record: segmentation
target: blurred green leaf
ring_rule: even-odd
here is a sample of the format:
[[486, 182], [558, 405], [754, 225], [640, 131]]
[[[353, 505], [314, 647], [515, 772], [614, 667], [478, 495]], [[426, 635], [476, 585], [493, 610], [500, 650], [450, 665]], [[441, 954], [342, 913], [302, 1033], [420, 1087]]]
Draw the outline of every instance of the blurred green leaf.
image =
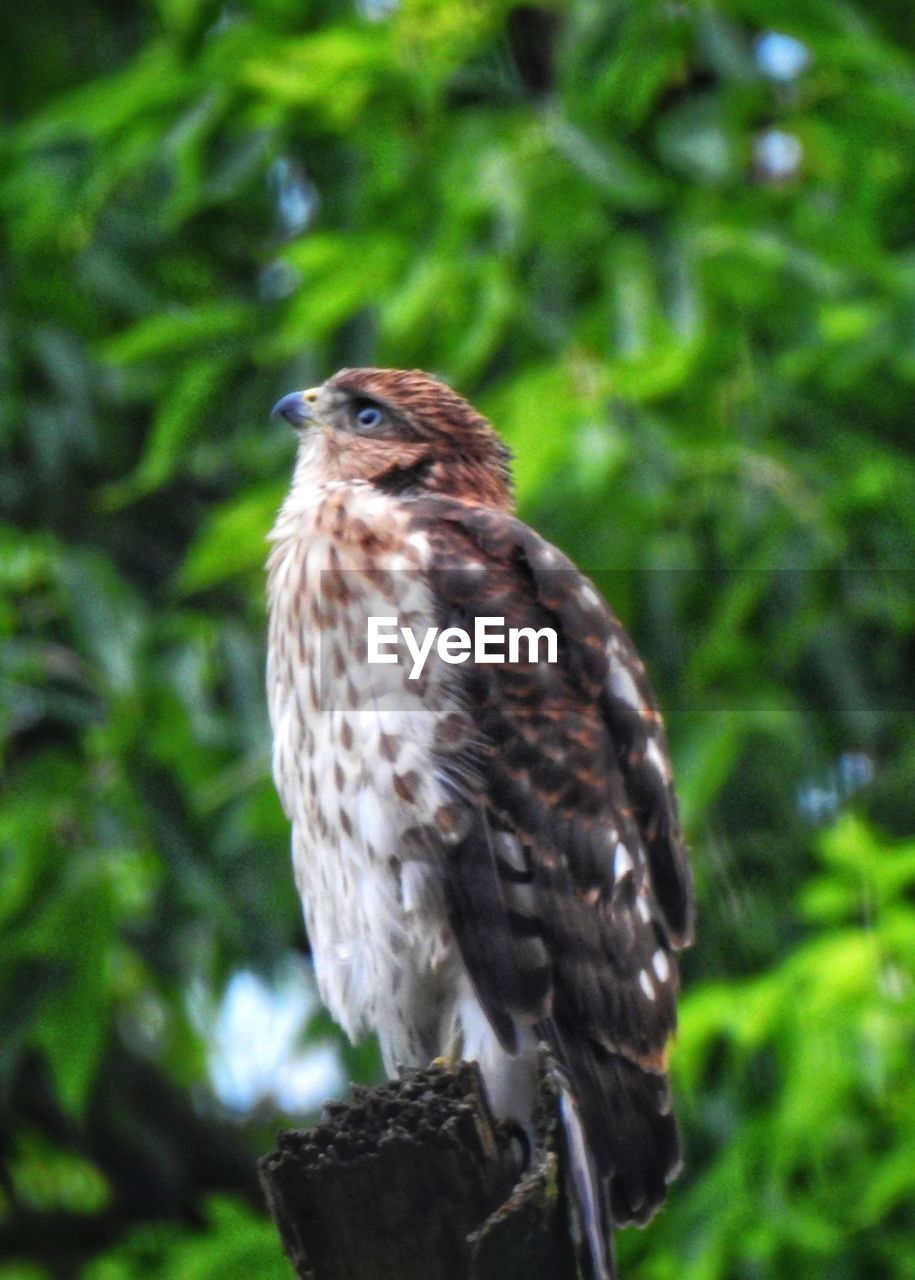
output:
[[286, 491], [286, 484], [274, 482], [248, 491], [240, 498], [213, 512], [190, 549], [178, 581], [179, 589], [185, 594], [213, 587], [237, 575], [259, 567], [266, 561], [268, 549], [266, 538]]
[[148, 317], [105, 343], [102, 352], [103, 358], [114, 363], [128, 364], [167, 354], [187, 353], [191, 350], [206, 349], [231, 339], [247, 331], [253, 319], [253, 309], [250, 305], [225, 301], [202, 305], [190, 310], [168, 312]]

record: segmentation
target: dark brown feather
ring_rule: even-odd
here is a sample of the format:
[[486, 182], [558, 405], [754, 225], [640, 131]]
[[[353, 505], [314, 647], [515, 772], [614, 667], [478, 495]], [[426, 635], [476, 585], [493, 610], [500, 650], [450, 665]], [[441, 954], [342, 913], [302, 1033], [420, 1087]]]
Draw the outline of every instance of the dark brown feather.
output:
[[[558, 663], [457, 667], [468, 716], [478, 731], [476, 757], [461, 766], [482, 781], [476, 800], [486, 815], [450, 853], [448, 885], [458, 943], [482, 1002], [505, 1040], [505, 1015], [532, 1023], [550, 1047], [578, 1108], [596, 1168], [605, 1185], [611, 1222], [646, 1221], [661, 1202], [681, 1159], [665, 1071], [664, 1048], [675, 1027], [677, 974], [673, 952], [689, 940], [693, 921], [691, 881], [657, 703], [630, 639], [591, 586], [565, 557], [505, 512], [437, 497], [418, 497], [410, 502], [413, 528], [424, 532], [433, 546], [431, 581], [443, 624], [472, 628], [476, 616], [503, 616], [508, 626], [555, 627], [559, 638]], [[505, 868], [495, 845], [504, 838], [521, 851], [525, 904], [523, 912], [513, 911], [512, 896], [519, 882], [517, 867]]]

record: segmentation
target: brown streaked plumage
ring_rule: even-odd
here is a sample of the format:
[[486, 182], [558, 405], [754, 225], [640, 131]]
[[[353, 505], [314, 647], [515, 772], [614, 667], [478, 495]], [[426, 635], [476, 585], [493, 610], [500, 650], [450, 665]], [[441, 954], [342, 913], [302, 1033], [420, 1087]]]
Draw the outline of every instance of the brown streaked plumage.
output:
[[[559, 1079], [579, 1219], [596, 1274], [612, 1275], [612, 1226], [649, 1219], [680, 1163], [666, 1071], [666, 1046], [676, 1022], [676, 950], [690, 942], [693, 919], [692, 892], [660, 713], [630, 639], [590, 584], [566, 558], [513, 516], [507, 451], [484, 418], [452, 390], [420, 371], [360, 369], [339, 372], [318, 390], [285, 397], [276, 410], [303, 429], [292, 488], [270, 537], [268, 686], [277, 786], [293, 828], [294, 863], [322, 997], [350, 1036], [376, 1031], [388, 1070], [444, 1054], [478, 1059], [495, 1110], [529, 1124], [534, 1054], [540, 1041], [549, 1046]], [[512, 626], [557, 633], [557, 662], [449, 663], [433, 654], [414, 681], [410, 662], [367, 664], [368, 617], [392, 617], [419, 635], [429, 627], [473, 629], [479, 619], [498, 616]]]

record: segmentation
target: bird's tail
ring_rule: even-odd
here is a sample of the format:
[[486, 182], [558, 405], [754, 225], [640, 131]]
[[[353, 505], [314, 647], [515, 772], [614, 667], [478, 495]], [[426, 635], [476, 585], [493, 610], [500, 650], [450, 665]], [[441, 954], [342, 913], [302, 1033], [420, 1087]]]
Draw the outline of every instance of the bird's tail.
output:
[[560, 1112], [564, 1133], [578, 1227], [582, 1245], [589, 1261], [593, 1280], [617, 1280], [613, 1240], [613, 1224], [610, 1220], [603, 1187], [589, 1150], [583, 1125], [574, 1100], [567, 1086], [560, 1085]]
[[665, 1199], [667, 1184], [676, 1176], [681, 1164], [677, 1129], [671, 1109], [668, 1080], [665, 1074], [647, 1069], [627, 1058], [579, 1040], [572, 1049], [567, 1040], [565, 1060], [558, 1072], [567, 1160], [581, 1238], [595, 1280], [616, 1280], [612, 1233], [616, 1226], [647, 1222]]

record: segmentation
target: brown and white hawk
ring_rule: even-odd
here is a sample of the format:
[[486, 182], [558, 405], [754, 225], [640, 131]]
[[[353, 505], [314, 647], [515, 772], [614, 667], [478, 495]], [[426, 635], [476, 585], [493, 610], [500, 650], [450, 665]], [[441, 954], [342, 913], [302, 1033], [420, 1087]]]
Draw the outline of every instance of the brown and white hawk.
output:
[[[270, 537], [268, 683], [275, 781], [292, 828], [293, 859], [321, 997], [350, 1037], [377, 1032], [387, 1071], [443, 1056], [478, 1061], [495, 1113], [529, 1124], [536, 1048], [545, 1042], [556, 1066], [580, 1223], [597, 1275], [612, 1276], [612, 1227], [650, 1218], [681, 1162], [664, 1055], [676, 1018], [677, 968], [673, 953], [691, 940], [692, 890], [661, 718], [643, 667], [629, 638], [593, 587], [562, 554], [513, 516], [508, 451], [482, 416], [448, 387], [419, 371], [344, 369], [317, 389], [286, 395], [274, 410], [301, 431], [293, 482]], [[418, 676], [413, 658], [370, 664], [367, 629], [370, 617], [394, 620], [419, 639], [429, 628], [474, 630], [477, 619], [503, 618], [507, 626], [556, 632], [556, 662], [529, 647], [504, 664], [433, 647]]]

